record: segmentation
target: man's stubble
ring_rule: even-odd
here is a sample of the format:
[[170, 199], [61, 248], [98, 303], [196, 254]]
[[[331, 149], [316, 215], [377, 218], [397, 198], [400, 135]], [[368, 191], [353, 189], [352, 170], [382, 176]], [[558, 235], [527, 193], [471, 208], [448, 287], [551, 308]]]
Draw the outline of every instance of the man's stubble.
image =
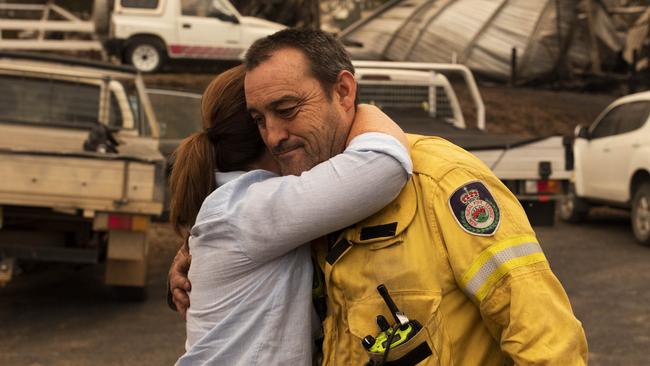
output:
[[346, 142], [351, 128], [351, 124], [343, 123], [344, 116], [338, 113], [331, 103], [323, 117], [322, 128], [317, 131], [320, 136], [316, 138], [328, 141], [328, 143], [321, 143], [309, 150], [305, 149], [303, 159], [292, 164], [284, 164], [280, 159], [278, 162], [280, 169], [282, 175], [300, 175], [304, 172], [309, 170], [321, 163], [344, 151], [346, 147]]

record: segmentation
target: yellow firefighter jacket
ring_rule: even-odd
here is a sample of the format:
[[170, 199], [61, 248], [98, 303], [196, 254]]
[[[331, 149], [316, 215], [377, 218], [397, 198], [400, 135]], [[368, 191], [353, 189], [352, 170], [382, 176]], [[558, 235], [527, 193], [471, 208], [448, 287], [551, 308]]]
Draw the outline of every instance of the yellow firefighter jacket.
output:
[[362, 366], [369, 360], [360, 341], [367, 335], [378, 335], [376, 316], [381, 314], [392, 322], [393, 317], [375, 287], [385, 284], [397, 306], [405, 315], [422, 323], [433, 355], [419, 365], [485, 366], [510, 364], [525, 365], [585, 365], [587, 361], [586, 338], [580, 322], [575, 318], [565, 291], [552, 272], [525, 214], [517, 199], [481, 161], [466, 151], [442, 139], [409, 135], [414, 169], [412, 178], [394, 201], [375, 215], [345, 230], [333, 244], [317, 247], [317, 257], [324, 274], [327, 294], [327, 314], [324, 324], [324, 366]]

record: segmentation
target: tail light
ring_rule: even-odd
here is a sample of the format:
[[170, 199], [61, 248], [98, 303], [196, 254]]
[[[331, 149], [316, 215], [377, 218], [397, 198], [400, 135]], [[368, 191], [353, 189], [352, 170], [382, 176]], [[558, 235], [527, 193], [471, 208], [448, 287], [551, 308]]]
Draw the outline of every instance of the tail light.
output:
[[554, 193], [561, 193], [562, 187], [560, 182], [556, 180], [526, 180], [525, 183], [525, 193], [530, 194], [538, 194], [547, 193], [545, 194]]
[[135, 215], [113, 214], [107, 214], [106, 230], [111, 230], [134, 231], [147, 231], [149, 227], [149, 219], [147, 216]]
[[125, 215], [114, 215], [112, 214], [108, 216], [108, 230], [123, 230], [130, 231], [132, 226], [132, 217]]

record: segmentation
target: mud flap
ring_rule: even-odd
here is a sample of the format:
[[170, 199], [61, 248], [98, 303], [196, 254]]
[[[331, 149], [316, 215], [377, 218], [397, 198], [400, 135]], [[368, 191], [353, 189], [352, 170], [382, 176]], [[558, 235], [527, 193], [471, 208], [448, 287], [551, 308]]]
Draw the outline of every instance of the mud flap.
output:
[[532, 226], [554, 226], [555, 218], [555, 201], [551, 200], [543, 202], [541, 201], [526, 200], [522, 200], [521, 203], [530, 222]]
[[146, 232], [136, 232], [115, 230], [109, 231], [107, 259], [106, 264], [106, 274], [105, 281], [107, 285], [118, 286], [146, 287], [146, 282], [147, 266], [148, 236]]

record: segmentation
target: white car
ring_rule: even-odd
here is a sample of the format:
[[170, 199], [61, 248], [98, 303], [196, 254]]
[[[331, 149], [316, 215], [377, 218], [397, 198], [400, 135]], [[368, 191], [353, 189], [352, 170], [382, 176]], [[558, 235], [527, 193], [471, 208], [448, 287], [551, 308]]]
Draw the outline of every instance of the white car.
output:
[[591, 206], [598, 205], [626, 208], [631, 210], [631, 221], [634, 234], [637, 240], [643, 244], [650, 245], [650, 125], [648, 121], [650, 114], [650, 92], [643, 92], [620, 98], [607, 107], [590, 127], [576, 127], [576, 137], [573, 149], [575, 162], [574, 171], [574, 179], [571, 191], [561, 205], [560, 216], [568, 222], [578, 222], [585, 218]]
[[241, 16], [233, 5], [227, 0], [116, 0], [111, 14], [110, 32], [105, 46], [110, 53], [121, 55], [125, 62], [134, 66], [142, 72], [153, 72], [160, 68], [167, 58], [182, 59], [200, 59], [239, 60], [254, 41], [285, 28], [283, 25], [258, 18]]

